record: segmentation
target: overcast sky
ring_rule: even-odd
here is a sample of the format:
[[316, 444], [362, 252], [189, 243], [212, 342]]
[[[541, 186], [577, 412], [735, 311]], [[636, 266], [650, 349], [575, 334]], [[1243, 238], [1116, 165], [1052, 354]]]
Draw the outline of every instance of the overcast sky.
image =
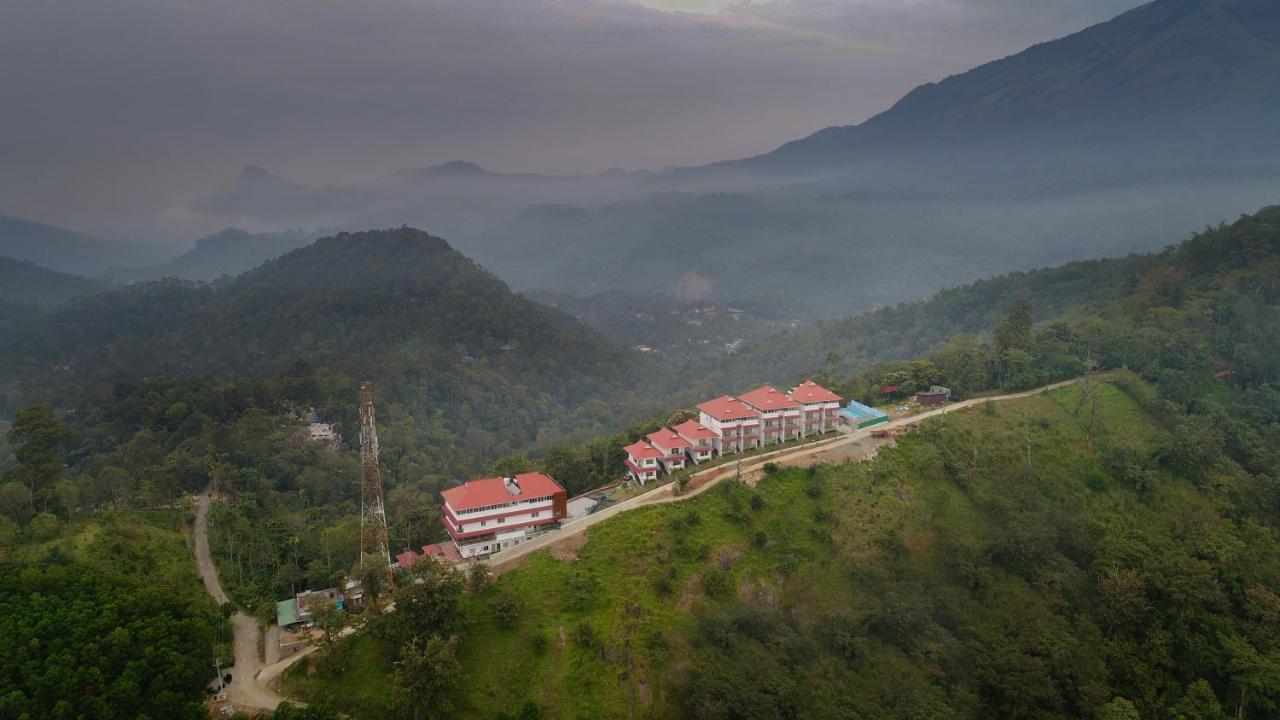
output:
[[0, 211], [89, 230], [162, 228], [168, 213], [232, 179], [242, 164], [256, 164], [301, 182], [340, 184], [365, 182], [404, 168], [464, 159], [505, 171], [572, 172], [688, 165], [757, 154], [826, 126], [858, 123], [892, 103], [911, 88], [1092, 24], [1142, 3], [1137, 0], [354, 0], [6, 0], [0, 4]]

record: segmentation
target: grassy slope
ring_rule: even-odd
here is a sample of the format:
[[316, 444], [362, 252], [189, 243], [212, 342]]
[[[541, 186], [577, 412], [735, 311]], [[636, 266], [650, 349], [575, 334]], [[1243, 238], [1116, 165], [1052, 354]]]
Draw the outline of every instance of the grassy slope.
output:
[[[1019, 463], [1029, 441], [1035, 469], [1034, 491], [1043, 501], [1098, 528], [1120, 529], [1145, 543], [1160, 544], [1180, 515], [1213, 516], [1213, 501], [1184, 483], [1170, 482], [1143, 496], [1108, 479], [1096, 447], [1124, 445], [1147, 452], [1166, 432], [1117, 386], [1103, 385], [1091, 440], [1085, 438], [1088, 412], [1072, 417], [1081, 390], [1070, 388], [998, 407], [993, 416], [977, 409], [934, 422], [875, 461], [820, 469], [815, 475], [796, 469], [766, 478], [757, 489], [729, 486], [689, 501], [632, 512], [596, 527], [574, 563], [560, 562], [543, 553], [466, 602], [470, 619], [463, 650], [468, 717], [492, 717], [534, 700], [548, 717], [661, 717], [678, 715], [675, 683], [692, 664], [698, 642], [698, 616], [733, 602], [784, 610], [813, 637], [823, 637], [827, 618], [872, 614], [880, 599], [858, 587], [897, 565], [907, 566], [937, 604], [966, 618], [965, 631], [998, 642], [1010, 617], [1064, 629], [1065, 618], [1054, 610], [1059, 595], [1088, 585], [1088, 574], [1070, 566], [1062, 568], [1050, 589], [1001, 569], [985, 569], [983, 593], [955, 583], [954, 576], [966, 553], [977, 552], [989, 525], [1013, 519], [991, 517], [991, 501], [1018, 490], [976, 477], [965, 489], [948, 477], [937, 434], [997, 439], [1009, 456], [982, 459], [981, 464]], [[823, 654], [808, 671], [816, 691], [805, 693], [813, 713], [835, 708], [842, 694], [900, 704], [900, 693], [922, 703], [939, 690], [929, 684], [928, 662], [880, 640], [869, 640], [869, 661], [855, 674]], [[386, 692], [385, 677], [359, 670], [325, 686], [328, 698], [379, 698]], [[499, 628], [491, 604], [506, 593], [517, 597], [521, 613], [514, 629]], [[730, 590], [720, 597], [707, 597], [703, 579], [727, 566]], [[1082, 653], [1096, 630], [1076, 628], [1067, 653]], [[583, 623], [590, 626], [599, 642], [588, 648], [575, 640]], [[359, 715], [372, 714], [373, 705], [345, 704]], [[671, 591], [660, 592], [658, 579], [671, 572]], [[946, 701], [962, 708], [975, 699], [954, 696]], [[319, 683], [294, 686], [315, 693]], [[765, 506], [753, 510], [755, 491]]]

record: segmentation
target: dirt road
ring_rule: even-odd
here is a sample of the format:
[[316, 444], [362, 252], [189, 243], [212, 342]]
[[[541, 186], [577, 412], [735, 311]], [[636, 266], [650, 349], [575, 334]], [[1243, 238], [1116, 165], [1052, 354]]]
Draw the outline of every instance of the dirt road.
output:
[[[238, 707], [273, 710], [285, 699], [270, 690], [257, 676], [262, 667], [258, 652], [259, 629], [257, 620], [240, 612], [236, 612], [231, 619], [234, 637], [235, 666], [227, 671], [234, 678], [227, 688], [228, 700]], [[211, 500], [208, 494], [194, 496], [196, 512], [193, 534], [196, 563], [206, 589], [219, 605], [228, 602], [228, 598], [221, 587], [209, 549], [207, 536], [208, 514]]]
[[674, 484], [669, 483], [600, 511], [563, 524], [561, 528], [491, 556], [487, 562], [497, 574], [514, 567], [531, 554], [586, 531], [592, 526], [626, 511], [659, 503], [679, 501], [698, 495], [727, 478], [741, 477], [750, 482], [762, 469], [764, 464], [772, 462], [782, 465], [795, 465], [807, 462], [829, 462], [857, 457], [869, 457], [880, 446], [892, 440], [875, 440], [870, 436], [873, 430], [894, 429], [987, 402], [1001, 402], [1029, 397], [1080, 382], [1082, 377], [1022, 392], [963, 401], [866, 429], [849, 431], [842, 435], [793, 448], [771, 452], [745, 459], [739, 463], [729, 462], [690, 475], [692, 489], [682, 495], [674, 495]]

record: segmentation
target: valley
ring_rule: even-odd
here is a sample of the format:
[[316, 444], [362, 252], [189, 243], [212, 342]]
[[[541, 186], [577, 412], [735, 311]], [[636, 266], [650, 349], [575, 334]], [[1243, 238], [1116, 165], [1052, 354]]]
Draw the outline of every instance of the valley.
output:
[[1280, 716], [1280, 200], [1280, 7], [1274, 0], [922, 0], [910, 3], [719, 2], [365, 3], [134, 4], [109, 10], [74, 1], [0, 8], [0, 89], [13, 111], [0, 114], [0, 590], [0, 720], [674, 719], [725, 720], [1269, 720]]

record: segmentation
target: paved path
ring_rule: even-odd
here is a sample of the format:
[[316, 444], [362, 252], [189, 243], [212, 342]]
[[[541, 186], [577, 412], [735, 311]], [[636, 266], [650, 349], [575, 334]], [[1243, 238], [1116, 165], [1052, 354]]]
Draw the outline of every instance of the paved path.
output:
[[[235, 663], [234, 667], [226, 671], [232, 675], [233, 679], [226, 689], [229, 702], [240, 707], [273, 710], [285, 699], [272, 691], [257, 677], [262, 665], [259, 659], [258, 648], [259, 629], [257, 620], [238, 611], [231, 618], [233, 630]], [[221, 587], [208, 545], [207, 532], [208, 522], [207, 518], [211, 500], [208, 494], [195, 496], [196, 517], [193, 530], [196, 562], [207, 591], [220, 606], [229, 601]]]
[[561, 528], [492, 555], [487, 562], [495, 572], [503, 572], [516, 566], [526, 557], [574, 535], [586, 532], [590, 527], [626, 511], [655, 504], [678, 501], [697, 496], [726, 478], [741, 476], [745, 478], [759, 470], [768, 462], [791, 465], [814, 458], [834, 449], [867, 441], [874, 430], [894, 429], [987, 402], [1001, 402], [1029, 397], [1080, 382], [1085, 378], [1077, 378], [1022, 392], [966, 400], [914, 415], [904, 417], [866, 429], [849, 431], [836, 437], [726, 463], [691, 474], [691, 486], [701, 479], [707, 480], [681, 495], [674, 495], [675, 483], [669, 483], [595, 513], [562, 524]]

